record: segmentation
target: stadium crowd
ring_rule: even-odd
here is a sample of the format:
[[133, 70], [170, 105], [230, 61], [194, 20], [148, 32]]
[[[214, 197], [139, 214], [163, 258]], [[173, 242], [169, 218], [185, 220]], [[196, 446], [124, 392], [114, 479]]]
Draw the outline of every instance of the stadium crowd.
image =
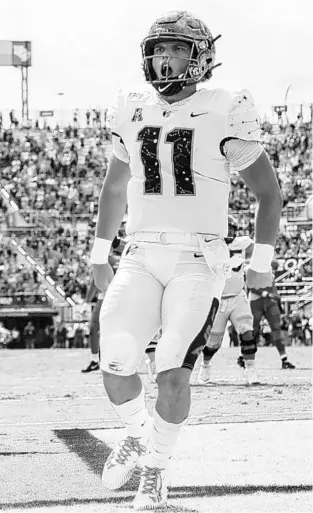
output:
[[[97, 212], [97, 203], [110, 156], [110, 135], [108, 130], [99, 126], [80, 129], [75, 125], [56, 130], [1, 130], [0, 135], [0, 156], [1, 186], [20, 209], [19, 214], [28, 225], [22, 233], [12, 230], [12, 221], [6, 204], [0, 194], [1, 224], [6, 218], [11, 229], [11, 234], [32, 258], [44, 268], [46, 273], [77, 303], [82, 303], [86, 293], [90, 278], [89, 256], [94, 232], [94, 222]], [[303, 204], [311, 193], [312, 151], [311, 126], [307, 123], [291, 124], [279, 127], [266, 122], [263, 126], [262, 141], [276, 171], [283, 195], [285, 209], [291, 204]], [[32, 291], [42, 292], [42, 286], [36, 272], [20, 262], [14, 249], [10, 249], [7, 244], [0, 241], [0, 293], [14, 294], [26, 292], [30, 287]], [[231, 181], [230, 208], [238, 220], [240, 235], [253, 235], [253, 223], [255, 200], [238, 175], [232, 174]], [[276, 257], [293, 257], [304, 258], [312, 255], [312, 229], [303, 229], [298, 233], [286, 229], [281, 231], [276, 246]], [[311, 275], [311, 262], [294, 271], [290, 279], [296, 281]], [[113, 267], [118, 265], [120, 251], [116, 250]]]

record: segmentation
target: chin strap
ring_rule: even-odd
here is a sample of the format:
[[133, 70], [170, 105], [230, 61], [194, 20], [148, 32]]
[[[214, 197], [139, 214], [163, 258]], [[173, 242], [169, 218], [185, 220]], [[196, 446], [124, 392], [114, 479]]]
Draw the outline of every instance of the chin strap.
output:
[[[185, 81], [179, 81], [175, 82], [170, 82], [162, 81], [151, 84], [154, 86], [158, 93], [164, 96], [172, 96], [179, 93], [179, 92], [183, 90], [186, 86], [187, 85]], [[176, 78], [181, 78], [181, 75]]]

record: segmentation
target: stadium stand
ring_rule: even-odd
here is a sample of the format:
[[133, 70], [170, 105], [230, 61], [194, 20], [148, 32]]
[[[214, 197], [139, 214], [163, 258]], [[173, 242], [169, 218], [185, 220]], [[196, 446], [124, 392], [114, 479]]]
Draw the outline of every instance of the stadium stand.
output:
[[[0, 231], [0, 319], [11, 332], [18, 330], [20, 343], [23, 347], [23, 331], [33, 310], [25, 317], [14, 316], [15, 299], [9, 302], [9, 298], [24, 297], [23, 304], [27, 310], [27, 298], [31, 292], [33, 304], [42, 305], [46, 299], [46, 320], [35, 321], [36, 327], [43, 326], [45, 336], [35, 342], [35, 346], [54, 344], [58, 333], [59, 338], [66, 336], [68, 346], [84, 346], [88, 340], [85, 319], [80, 316], [78, 307], [82, 304], [90, 279], [89, 255], [93, 238], [98, 199], [110, 156], [111, 150], [109, 130], [95, 123], [82, 129], [77, 126], [67, 126], [63, 129], [2, 129], [0, 133]], [[307, 318], [306, 306], [311, 302], [312, 282], [311, 262], [312, 258], [312, 226], [309, 217], [309, 199], [312, 192], [312, 144], [310, 124], [301, 122], [278, 126], [265, 122], [263, 126], [262, 142], [270, 157], [283, 193], [284, 205], [280, 234], [276, 246], [276, 257], [279, 262], [277, 281], [288, 320], [286, 325], [291, 326], [295, 312], [301, 311], [301, 315]], [[233, 173], [231, 180], [230, 210], [235, 214], [239, 224], [239, 234], [253, 236], [253, 222], [255, 201], [238, 176]], [[114, 268], [118, 266], [121, 249], [115, 251]], [[8, 317], [8, 304], [12, 307]], [[125, 235], [121, 226], [120, 236]], [[14, 345], [18, 339], [15, 332]]]

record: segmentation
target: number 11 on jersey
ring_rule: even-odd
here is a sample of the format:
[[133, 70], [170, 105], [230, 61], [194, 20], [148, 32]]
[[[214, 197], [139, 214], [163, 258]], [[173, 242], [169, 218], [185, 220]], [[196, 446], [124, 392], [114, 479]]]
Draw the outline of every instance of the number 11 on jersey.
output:
[[[191, 163], [193, 151], [193, 144], [194, 130], [179, 128], [175, 128], [167, 133], [163, 142], [172, 144], [172, 160], [175, 195], [195, 195], [195, 188], [194, 177]], [[140, 154], [145, 176], [144, 193], [146, 194], [163, 195], [162, 182], [161, 163], [159, 159], [158, 149], [161, 142], [161, 127], [145, 126], [138, 134], [137, 140], [141, 142]]]

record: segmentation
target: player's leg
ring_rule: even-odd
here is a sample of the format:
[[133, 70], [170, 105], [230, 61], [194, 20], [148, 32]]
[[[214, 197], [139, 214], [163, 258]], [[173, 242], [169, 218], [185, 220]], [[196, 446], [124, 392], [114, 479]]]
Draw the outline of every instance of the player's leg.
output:
[[288, 359], [286, 352], [285, 346], [282, 339], [281, 330], [281, 316], [279, 306], [277, 301], [273, 300], [268, 300], [268, 305], [265, 311], [265, 317], [267, 320], [271, 329], [273, 341], [277, 349], [281, 359], [282, 365], [282, 369], [294, 369], [295, 367]]
[[99, 369], [99, 349], [100, 331], [100, 327], [99, 318], [102, 302], [103, 301], [98, 299], [92, 311], [91, 317], [89, 325], [90, 333], [89, 337], [90, 339], [90, 362], [88, 366], [81, 371], [84, 373], [95, 371]]
[[[156, 360], [158, 395], [153, 414], [153, 424], [148, 449], [148, 453], [143, 459], [143, 467], [139, 489], [134, 502], [134, 509], [144, 509], [166, 504], [167, 489], [166, 484], [167, 468], [182, 427], [189, 414], [190, 406], [190, 378], [193, 367], [199, 354], [203, 348], [203, 335], [205, 331], [211, 329], [218, 307], [218, 300], [213, 297], [212, 290], [213, 280], [205, 276], [184, 276], [171, 280], [165, 289], [162, 302], [162, 335], [158, 343], [156, 351]], [[157, 483], [161, 483], [159, 489]]]
[[100, 313], [100, 329], [101, 365], [105, 389], [112, 405], [126, 427], [126, 436], [113, 451], [106, 462], [102, 476], [104, 487], [112, 489], [119, 488], [128, 480], [137, 463], [140, 456], [145, 450], [148, 413], [145, 405], [144, 392], [140, 378], [137, 373], [147, 345], [160, 326], [160, 309], [163, 287], [144, 266], [143, 259], [138, 248], [138, 256], [133, 254], [130, 258], [122, 259], [120, 266], [106, 294]]
[[239, 336], [240, 342], [241, 354], [243, 362], [244, 374], [245, 380], [247, 385], [258, 384], [259, 380], [255, 368], [255, 357], [257, 350], [257, 337], [254, 336], [253, 325], [253, 318], [248, 300], [245, 292], [241, 291], [234, 300], [234, 304], [233, 309], [230, 315], [230, 319], [235, 329]]
[[263, 300], [264, 299], [260, 298], [255, 300], [250, 301], [250, 307], [253, 318], [253, 330], [254, 336], [256, 339], [258, 344], [259, 341], [260, 333], [260, 326], [263, 315], [264, 315]]
[[203, 344], [206, 344], [202, 352], [202, 360], [200, 364], [199, 372], [197, 380], [198, 384], [207, 385], [211, 380], [211, 361], [214, 356], [220, 348], [222, 343], [223, 337], [227, 324], [229, 316], [228, 307], [228, 299], [221, 299], [220, 305], [213, 324], [212, 329], [208, 337], [206, 335], [203, 341]]

